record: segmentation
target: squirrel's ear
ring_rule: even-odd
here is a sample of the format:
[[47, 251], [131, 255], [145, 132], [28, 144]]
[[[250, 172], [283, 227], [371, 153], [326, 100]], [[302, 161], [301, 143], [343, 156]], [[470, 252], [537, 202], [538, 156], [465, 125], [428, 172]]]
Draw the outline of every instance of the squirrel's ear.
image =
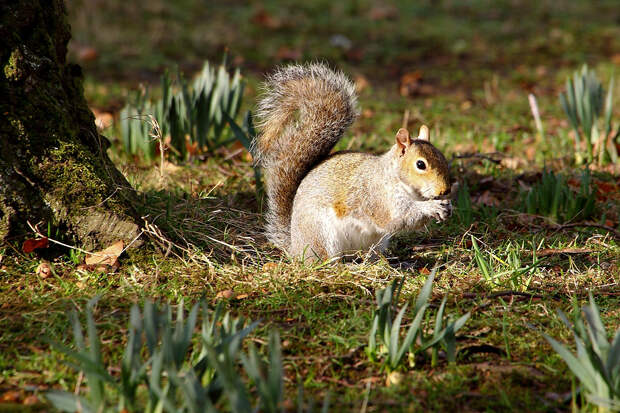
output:
[[429, 142], [430, 140], [429, 128], [425, 125], [422, 125], [420, 128], [419, 135], [417, 139]]
[[402, 128], [400, 128], [397, 133], [396, 136], [396, 142], [400, 150], [404, 153], [405, 149], [411, 145], [411, 139], [409, 133], [406, 129]]

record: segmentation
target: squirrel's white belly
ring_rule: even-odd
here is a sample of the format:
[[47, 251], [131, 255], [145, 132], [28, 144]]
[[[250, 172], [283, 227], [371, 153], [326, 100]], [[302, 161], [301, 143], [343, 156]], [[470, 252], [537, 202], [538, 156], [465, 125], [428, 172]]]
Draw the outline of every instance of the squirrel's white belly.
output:
[[327, 229], [329, 242], [328, 243], [331, 256], [335, 256], [358, 251], [367, 251], [371, 249], [375, 249], [380, 252], [387, 246], [387, 242], [389, 237], [387, 233], [372, 223], [350, 217], [344, 217], [340, 218], [331, 210], [331, 228]]

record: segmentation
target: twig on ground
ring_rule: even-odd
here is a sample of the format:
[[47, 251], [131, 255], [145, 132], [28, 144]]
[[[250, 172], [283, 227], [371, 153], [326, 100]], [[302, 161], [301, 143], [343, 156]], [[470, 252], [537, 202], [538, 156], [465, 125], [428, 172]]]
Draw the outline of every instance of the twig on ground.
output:
[[463, 293], [462, 296], [466, 298], [494, 298], [506, 296], [520, 296], [528, 298], [545, 298], [540, 294], [509, 290], [503, 290], [505, 291], [500, 291], [489, 293]]
[[587, 228], [594, 228], [603, 229], [613, 234], [616, 238], [620, 239], [620, 232], [612, 227], [606, 225], [588, 222], [584, 222], [581, 223], [557, 224], [551, 227], [559, 231], [560, 230], [565, 229], [582, 227]]
[[496, 156], [504, 159], [505, 155], [499, 152], [485, 153], [487, 154], [479, 153], [466, 153], [458, 155], [452, 155], [451, 162], [457, 159], [466, 159], [471, 158], [480, 159], [484, 159], [497, 164], [501, 164], [501, 159], [497, 159], [492, 156]]

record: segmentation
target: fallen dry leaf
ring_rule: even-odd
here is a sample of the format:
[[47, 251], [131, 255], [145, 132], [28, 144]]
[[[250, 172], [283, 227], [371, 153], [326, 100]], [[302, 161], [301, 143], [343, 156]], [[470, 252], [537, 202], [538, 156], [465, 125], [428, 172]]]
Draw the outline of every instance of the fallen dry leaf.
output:
[[0, 402], [7, 403], [14, 403], [18, 401], [20, 397], [20, 393], [19, 392], [14, 390], [11, 390], [4, 393], [0, 397]]
[[86, 62], [90, 62], [98, 59], [99, 55], [97, 49], [93, 47], [89, 46], [81, 46], [77, 51], [77, 59], [83, 63]]
[[381, 20], [389, 20], [398, 17], [398, 10], [395, 6], [391, 5], [384, 5], [383, 4], [372, 7], [368, 13], [368, 17], [372, 20], [376, 21]]
[[296, 49], [290, 48], [286, 46], [281, 46], [276, 53], [276, 58], [280, 59], [281, 60], [300, 60], [302, 56], [302, 52], [300, 49]]
[[112, 113], [99, 111], [95, 108], [90, 108], [95, 117], [95, 123], [98, 129], [98, 130], [102, 131], [112, 125], [113, 121], [113, 117]]
[[372, 118], [374, 115], [374, 111], [371, 109], [367, 108], [363, 110], [361, 116], [366, 119]]
[[198, 142], [194, 142], [192, 143], [188, 140], [187, 139], [185, 143], [187, 152], [190, 156], [195, 156], [199, 153]]
[[260, 26], [270, 29], [277, 29], [282, 26], [280, 19], [270, 14], [265, 10], [261, 8], [256, 12], [252, 18], [252, 22]]
[[236, 300], [241, 300], [246, 298], [249, 297], [249, 294], [240, 294], [236, 296], [235, 297]]
[[23, 404], [26, 405], [34, 405], [39, 403], [39, 400], [35, 394], [27, 396], [23, 401]]
[[86, 265], [91, 266], [102, 266], [119, 267], [118, 258], [123, 251], [124, 246], [124, 242], [121, 240], [119, 240], [106, 249], [96, 252], [90, 254], [86, 256], [85, 261]]
[[419, 69], [415, 71], [406, 73], [401, 76], [399, 89], [401, 96], [413, 96], [419, 93], [421, 87], [422, 81], [422, 73]]
[[22, 251], [25, 253], [30, 253], [39, 248], [47, 248], [49, 245], [49, 241], [47, 237], [43, 237], [45, 238], [35, 239], [29, 239], [24, 242], [22, 247]]
[[356, 75], [354, 80], [355, 84], [355, 88], [357, 93], [361, 93], [364, 90], [370, 86], [370, 84], [368, 80], [364, 75], [360, 74], [359, 74], [357, 75]]
[[216, 299], [221, 298], [229, 299], [234, 297], [234, 291], [229, 289], [230, 290], [224, 290], [217, 293], [216, 298]]
[[527, 159], [531, 161], [534, 161], [536, 157], [536, 154], [538, 150], [538, 148], [533, 146], [528, 146], [525, 150], [525, 154]]
[[52, 274], [52, 269], [49, 263], [45, 261], [42, 261], [38, 266], [35, 272], [38, 276], [44, 279], [50, 277]]
[[429, 275], [431, 272], [428, 268], [424, 267], [423, 268], [419, 270], [420, 274], [425, 275]]
[[523, 159], [515, 157], [507, 157], [501, 159], [500, 164], [506, 168], [511, 169], [516, 169], [520, 167], [522, 165], [526, 163]]

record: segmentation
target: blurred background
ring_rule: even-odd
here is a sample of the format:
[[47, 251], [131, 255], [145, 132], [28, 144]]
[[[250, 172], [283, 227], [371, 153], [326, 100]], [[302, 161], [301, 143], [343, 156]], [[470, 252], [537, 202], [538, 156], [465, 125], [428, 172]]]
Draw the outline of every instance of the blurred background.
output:
[[[133, 113], [147, 114], [142, 102], [163, 95], [161, 75], [165, 72], [191, 80], [208, 60], [215, 68], [224, 61], [231, 76], [237, 68], [242, 78], [241, 105], [231, 113], [240, 124], [242, 114], [254, 107], [261, 80], [278, 65], [295, 61], [326, 61], [350, 75], [356, 82], [363, 114], [337, 149], [384, 150], [392, 141], [394, 131], [404, 125], [416, 130], [421, 122], [429, 123], [435, 144], [449, 154], [468, 152], [498, 152], [517, 158], [512, 167], [556, 159], [581, 162], [587, 148], [570, 136], [574, 129], [563, 110], [558, 97], [565, 88], [567, 78], [586, 63], [593, 69], [606, 92], [613, 74], [620, 64], [620, 8], [617, 0], [583, 1], [520, 0], [418, 1], [341, 0], [281, 1], [192, 0], [133, 2], [117, 0], [67, 0], [73, 38], [70, 44], [70, 59], [82, 65], [85, 73], [85, 95], [100, 124], [111, 141], [134, 153], [128, 140], [133, 134], [121, 122]], [[540, 121], [537, 125], [528, 95], [532, 94]], [[233, 133], [224, 128], [222, 142], [229, 141]], [[148, 127], [141, 127], [142, 141], [148, 140]], [[615, 88], [612, 92], [614, 102], [620, 96]], [[150, 144], [151, 156], [156, 152], [155, 144]], [[128, 103], [134, 108], [121, 114]]]
[[175, 64], [188, 73], [198, 71], [205, 59], [219, 63], [227, 50], [233, 66], [240, 67], [245, 75], [259, 75], [286, 61], [326, 60], [348, 72], [365, 76], [372, 85], [379, 84], [397, 91], [407, 80], [402, 76], [410, 73], [408, 95], [432, 95], [442, 91], [467, 90], [479, 87], [494, 74], [509, 77], [525, 89], [545, 93], [557, 71], [564, 68], [573, 69], [585, 62], [594, 65], [604, 62], [620, 63], [620, 8], [615, 0], [586, 1], [525, 0], [415, 1], [400, 0], [384, 1], [371, 0], [253, 1], [221, 0], [156, 0], [131, 2], [118, 0], [67, 0], [72, 29], [71, 58], [85, 67], [87, 76], [99, 82], [120, 81], [128, 85], [156, 80], [165, 67]]

